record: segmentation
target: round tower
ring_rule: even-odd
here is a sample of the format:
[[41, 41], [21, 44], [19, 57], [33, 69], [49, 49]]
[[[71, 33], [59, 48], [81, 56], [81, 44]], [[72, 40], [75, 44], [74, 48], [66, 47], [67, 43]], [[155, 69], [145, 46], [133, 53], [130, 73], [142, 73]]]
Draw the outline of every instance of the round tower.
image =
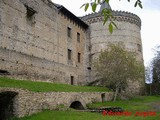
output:
[[100, 11], [97, 13], [93, 13], [82, 17], [83, 21], [85, 21], [90, 27], [89, 32], [90, 36], [89, 40], [90, 44], [90, 54], [92, 57], [93, 59], [96, 55], [96, 53], [98, 53], [102, 50], [106, 48], [108, 43], [113, 43], [122, 42], [127, 50], [136, 52], [137, 54], [137, 58], [138, 60], [143, 62], [142, 48], [141, 35], [140, 31], [141, 29], [141, 22], [140, 18], [136, 15], [128, 12], [120, 11], [116, 11], [112, 10], [112, 13], [114, 17], [114, 21], [116, 24], [118, 28], [119, 29], [115, 29], [111, 35], [108, 30], [108, 24], [103, 25], [103, 17], [101, 14], [101, 10], [104, 8], [112, 9], [111, 8], [106, 2], [103, 2], [101, 6]]
[[[103, 25], [103, 17], [101, 14], [102, 9], [106, 8], [111, 9], [110, 5], [106, 4], [106, 2], [103, 2], [101, 5], [100, 11], [99, 12], [90, 14], [83, 17], [82, 16], [82, 20], [86, 22], [89, 26], [89, 30], [87, 34], [88, 34], [89, 48], [90, 52], [88, 56], [89, 58], [89, 63], [96, 57], [98, 56], [98, 53], [107, 48], [107, 44], [110, 43], [117, 43], [121, 42], [126, 50], [136, 52], [136, 56], [137, 60], [143, 63], [142, 45], [141, 38], [141, 32], [140, 34], [141, 28], [141, 22], [140, 18], [136, 15], [132, 13], [121, 11], [116, 11], [112, 10], [112, 13], [114, 17], [114, 21], [116, 24], [118, 28], [119, 29], [115, 29], [112, 34], [108, 31], [108, 24]], [[141, 86], [139, 83], [135, 82], [130, 84], [129, 90], [139, 92]], [[94, 81], [96, 79], [94, 76], [94, 71], [92, 71], [91, 67], [91, 63], [90, 65], [90, 72], [89, 70], [90, 78], [90, 82]]]

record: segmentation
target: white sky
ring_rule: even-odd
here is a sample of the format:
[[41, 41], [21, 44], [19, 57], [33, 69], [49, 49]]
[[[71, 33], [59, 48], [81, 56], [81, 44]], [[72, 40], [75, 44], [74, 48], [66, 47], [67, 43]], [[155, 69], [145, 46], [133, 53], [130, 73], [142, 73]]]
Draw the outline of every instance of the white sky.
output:
[[[160, 30], [159, 32], [160, 26], [160, 0], [141, 0], [143, 5], [143, 9], [138, 8], [140, 7], [135, 8], [134, 6], [134, 2], [128, 3], [127, 0], [110, 0], [110, 4], [112, 9], [115, 10], [119, 10], [131, 12], [137, 15], [141, 18], [142, 22], [141, 36], [142, 40], [143, 48], [143, 53], [145, 65], [147, 65], [151, 60], [154, 56], [154, 53], [153, 48], [158, 45], [160, 45]], [[82, 7], [80, 6], [87, 2], [89, 2], [92, 0], [51, 0], [55, 3], [61, 4], [62, 5], [70, 11], [77, 16], [83, 16], [89, 13], [90, 12], [84, 12], [84, 10], [79, 8]], [[136, 0], [132, 0], [130, 1], [134, 1]]]

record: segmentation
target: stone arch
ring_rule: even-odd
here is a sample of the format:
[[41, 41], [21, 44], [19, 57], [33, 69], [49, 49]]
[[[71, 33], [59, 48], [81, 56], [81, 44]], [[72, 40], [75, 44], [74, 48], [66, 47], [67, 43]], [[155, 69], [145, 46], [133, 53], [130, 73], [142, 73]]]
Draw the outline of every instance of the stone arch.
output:
[[83, 109], [81, 108], [85, 109], [86, 107], [86, 102], [78, 95], [76, 95], [72, 97], [68, 105], [70, 108], [79, 109]]
[[70, 106], [70, 108], [73, 108], [79, 110], [84, 110], [84, 107], [80, 101], [73, 101]]
[[19, 94], [17, 92], [9, 91], [2, 91], [4, 92], [0, 92], [0, 120], [7, 120], [14, 116], [14, 98]]

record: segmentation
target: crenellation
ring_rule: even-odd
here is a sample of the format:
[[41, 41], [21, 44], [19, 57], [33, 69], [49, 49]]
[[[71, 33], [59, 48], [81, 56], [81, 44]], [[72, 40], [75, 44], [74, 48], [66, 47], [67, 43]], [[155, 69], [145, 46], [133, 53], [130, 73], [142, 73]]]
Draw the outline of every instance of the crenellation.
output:
[[[133, 24], [135, 24], [140, 27], [141, 26], [141, 22], [140, 18], [136, 15], [132, 13], [123, 11], [114, 11], [113, 9], [112, 13], [114, 17], [115, 22], [116, 21], [120, 21], [129, 22]], [[81, 19], [90, 24], [95, 22], [99, 22], [97, 21], [99, 20], [103, 21], [103, 16], [101, 16], [100, 12], [96, 13], [89, 14], [85, 16], [81, 17]], [[100, 20], [99, 18], [100, 16]]]

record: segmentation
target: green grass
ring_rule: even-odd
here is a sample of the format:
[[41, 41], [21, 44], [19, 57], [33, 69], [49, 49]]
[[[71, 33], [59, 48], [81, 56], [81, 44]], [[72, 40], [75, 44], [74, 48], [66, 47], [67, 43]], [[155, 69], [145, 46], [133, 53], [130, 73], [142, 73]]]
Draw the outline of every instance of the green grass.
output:
[[150, 104], [154, 102], [154, 103], [160, 101], [160, 96], [140, 96], [142, 97], [138, 97], [128, 100], [118, 100], [115, 102], [103, 102], [105, 103], [100, 102], [92, 104], [90, 104], [86, 105], [90, 108], [94, 108], [107, 106], [118, 106], [122, 108], [126, 111], [130, 111], [134, 112], [139, 111], [147, 111], [152, 109], [150, 105]]
[[84, 112], [68, 111], [43, 111], [43, 112], [33, 115], [29, 117], [19, 118], [20, 119], [16, 118], [12, 120], [145, 120], [143, 119], [148, 120], [159, 120], [159, 118], [160, 116], [156, 115], [157, 116], [145, 116], [147, 117], [139, 116], [133, 116], [135, 115], [127, 116], [104, 116], [100, 113], [96, 113]]
[[[68, 111], [43, 111], [43, 112], [33, 115], [29, 117], [25, 117], [20, 119], [12, 119], [15, 120], [93, 120], [91, 119], [96, 120], [102, 120], [100, 119], [104, 117], [100, 114], [99, 114], [84, 112]], [[104, 120], [106, 120], [105, 118]]]
[[63, 84], [56, 84], [44, 82], [37, 82], [22, 80], [16, 80], [8, 78], [2, 77], [0, 77], [0, 87], [4, 87], [19, 88], [25, 89], [36, 92], [49, 92], [53, 91], [58, 92], [105, 92], [110, 91], [106, 88], [102, 87], [98, 87], [84, 86], [78, 86]]
[[[132, 115], [128, 116], [104, 116], [100, 113], [83, 112], [71, 111], [51, 111], [47, 110], [31, 116], [22, 118], [16, 118], [12, 120], [145, 120], [159, 120], [160, 118], [160, 112], [155, 110], [152, 106], [152, 103], [158, 103], [160, 100], [160, 96], [143, 96], [145, 97], [140, 97], [130, 100], [120, 101], [114, 102], [110, 102], [100, 103], [90, 104], [90, 107], [110, 106], [119, 106], [124, 108], [124, 110], [132, 113]], [[141, 116], [135, 116], [133, 115], [137, 112], [145, 112], [147, 111], [156, 111], [156, 116], [145, 116], [147, 117]]]

